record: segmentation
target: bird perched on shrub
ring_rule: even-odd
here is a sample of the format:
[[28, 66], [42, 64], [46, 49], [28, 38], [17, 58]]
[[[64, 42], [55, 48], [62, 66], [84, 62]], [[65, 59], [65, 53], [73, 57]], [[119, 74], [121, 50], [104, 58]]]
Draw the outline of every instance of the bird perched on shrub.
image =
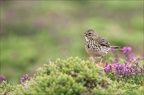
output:
[[[86, 31], [85, 34], [85, 42], [86, 40], [85, 44], [85, 48], [88, 54], [94, 58], [101, 57], [100, 64], [102, 62], [103, 58], [108, 52], [111, 48], [113, 49], [117, 49], [120, 47], [118, 46], [111, 46], [109, 42], [105, 39], [97, 34], [93, 29], [90, 29]], [[95, 63], [95, 58], [94, 61]]]

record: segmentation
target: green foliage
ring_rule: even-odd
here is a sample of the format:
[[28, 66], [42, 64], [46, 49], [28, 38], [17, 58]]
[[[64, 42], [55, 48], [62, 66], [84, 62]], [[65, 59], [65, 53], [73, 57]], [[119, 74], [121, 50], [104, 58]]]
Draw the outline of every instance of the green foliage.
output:
[[[141, 95], [144, 91], [143, 86], [133, 84], [125, 83], [121, 81], [117, 82], [119, 81], [110, 80], [106, 75], [103, 69], [98, 67], [93, 63], [90, 61], [86, 61], [78, 57], [72, 58], [74, 57], [69, 57], [71, 58], [63, 59], [58, 59], [55, 61], [50, 61], [41, 68], [39, 68], [37, 73], [22, 84], [16, 85], [11, 89], [6, 90], [7, 93], [18, 94], [26, 94], [24, 95], [30, 94], [34, 94], [53, 95], [93, 95], [110, 94], [134, 95]], [[0, 86], [2, 87], [0, 88], [4, 90], [6, 86]], [[3, 81], [3, 83], [2, 85], [5, 83]]]
[[0, 83], [0, 94], [5, 95], [3, 94], [10, 93], [12, 93], [10, 92], [14, 90], [16, 86], [11, 85], [6, 81], [2, 81], [4, 82]]

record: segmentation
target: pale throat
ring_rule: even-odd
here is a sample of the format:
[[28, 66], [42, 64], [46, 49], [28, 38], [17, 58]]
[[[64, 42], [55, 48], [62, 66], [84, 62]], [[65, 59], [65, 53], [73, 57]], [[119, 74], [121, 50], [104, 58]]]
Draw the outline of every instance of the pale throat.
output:
[[88, 41], [90, 40], [85, 36], [85, 40]]

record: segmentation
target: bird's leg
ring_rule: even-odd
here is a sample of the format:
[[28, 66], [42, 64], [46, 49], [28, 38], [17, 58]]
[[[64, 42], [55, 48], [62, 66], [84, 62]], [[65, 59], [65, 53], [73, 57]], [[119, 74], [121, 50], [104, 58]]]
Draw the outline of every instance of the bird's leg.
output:
[[98, 63], [101, 63], [104, 57], [102, 55], [100, 62]]
[[101, 69], [103, 69], [103, 67], [101, 63], [103, 59], [103, 55], [99, 63], [100, 64], [96, 64], [97, 67]]
[[96, 59], [95, 61], [95, 57], [92, 57], [93, 64], [94, 62], [95, 64]]

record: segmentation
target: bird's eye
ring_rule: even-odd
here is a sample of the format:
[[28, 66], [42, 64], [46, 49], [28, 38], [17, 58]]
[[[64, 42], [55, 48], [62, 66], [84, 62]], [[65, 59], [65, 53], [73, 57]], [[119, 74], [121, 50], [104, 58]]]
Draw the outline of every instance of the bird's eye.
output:
[[89, 34], [91, 34], [90, 32]]

